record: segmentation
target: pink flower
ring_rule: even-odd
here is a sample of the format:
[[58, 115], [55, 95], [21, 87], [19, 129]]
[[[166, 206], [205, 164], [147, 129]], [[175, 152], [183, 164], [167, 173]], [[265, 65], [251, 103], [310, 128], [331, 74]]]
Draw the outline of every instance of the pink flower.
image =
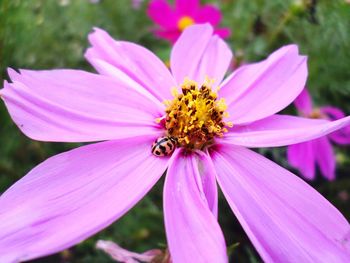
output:
[[142, 4], [143, 0], [132, 0], [132, 5], [133, 9], [140, 9]]
[[[300, 171], [303, 177], [309, 180], [313, 180], [315, 177], [315, 169], [317, 164], [325, 178], [329, 180], [335, 180], [336, 159], [330, 140], [338, 144], [350, 144], [350, 130], [348, 126], [344, 128], [332, 133], [327, 136], [306, 142], [288, 146], [287, 150], [288, 162], [294, 167]], [[297, 98], [294, 103], [299, 112], [300, 115], [307, 118], [316, 119], [336, 120], [345, 117], [345, 114], [339, 109], [335, 107], [329, 106], [313, 109], [312, 101], [306, 87]]]
[[[241, 67], [222, 81], [233, 55], [224, 41], [214, 34], [212, 26], [206, 24], [193, 26], [186, 29], [174, 46], [171, 55], [171, 73], [155, 55], [139, 45], [123, 41], [115, 41], [103, 30], [97, 29], [88, 37], [92, 46], [86, 53], [86, 57], [101, 75], [75, 70], [19, 71], [8, 70], [12, 83], [5, 82], [5, 87], [0, 93], [13, 120], [26, 135], [37, 140], [63, 142], [84, 142], [103, 141], [77, 148], [50, 158], [36, 167], [4, 193], [0, 199], [0, 262], [12, 262], [30, 259], [54, 253], [72, 246], [98, 232], [122, 216], [142, 198], [167, 170], [164, 189], [164, 218], [168, 245], [173, 262], [227, 262], [225, 239], [217, 220], [217, 182], [232, 209], [252, 242], [265, 262], [349, 262], [350, 254], [347, 238], [350, 228], [349, 224], [337, 209], [301, 179], [257, 153], [244, 147], [270, 147], [294, 144], [326, 135], [349, 124], [350, 117], [330, 121], [275, 114], [292, 102], [304, 88], [307, 76], [306, 57], [299, 55], [297, 45], [284, 46], [269, 56], [266, 60]], [[177, 141], [177, 147], [171, 156], [159, 157], [155, 154], [170, 153], [170, 138]], [[152, 150], [152, 143], [161, 136], [169, 136], [167, 143], [164, 137]]]
[[[181, 34], [181, 32], [189, 26], [198, 23], [210, 23], [212, 26], [217, 27], [221, 20], [221, 14], [219, 9], [213, 5], [207, 4], [200, 6], [200, 0], [175, 0], [175, 4], [174, 8], [165, 0], [152, 0], [149, 4], [147, 12], [150, 18], [159, 26], [155, 31], [155, 36], [168, 40], [173, 44]], [[215, 29], [215, 33], [221, 37], [226, 38], [230, 36], [230, 30], [226, 28]]]

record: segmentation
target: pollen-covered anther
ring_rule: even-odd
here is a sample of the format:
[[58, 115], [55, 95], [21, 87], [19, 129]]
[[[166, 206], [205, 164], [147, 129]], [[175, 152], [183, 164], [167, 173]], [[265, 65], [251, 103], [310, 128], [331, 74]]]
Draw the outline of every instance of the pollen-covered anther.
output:
[[177, 26], [178, 24], [178, 28], [181, 32], [183, 31], [188, 27], [194, 24], [195, 22], [193, 18], [189, 16], [185, 16], [181, 17], [178, 21]]
[[186, 78], [180, 87], [182, 92], [180, 94], [176, 88], [172, 90], [173, 100], [165, 102], [166, 107], [166, 115], [165, 124], [167, 131], [167, 135], [176, 139], [178, 144], [179, 145], [188, 148], [201, 149], [208, 143], [209, 143], [216, 137], [222, 137], [233, 124], [230, 122], [224, 122], [223, 118], [228, 117], [227, 106], [223, 98], [219, 99], [217, 93], [218, 89], [214, 91], [211, 89], [213, 81], [208, 78], [201, 86], [196, 82]]
[[309, 115], [307, 115], [308, 118], [317, 119], [327, 118], [327, 116], [324, 116], [324, 115], [319, 108], [314, 109]]

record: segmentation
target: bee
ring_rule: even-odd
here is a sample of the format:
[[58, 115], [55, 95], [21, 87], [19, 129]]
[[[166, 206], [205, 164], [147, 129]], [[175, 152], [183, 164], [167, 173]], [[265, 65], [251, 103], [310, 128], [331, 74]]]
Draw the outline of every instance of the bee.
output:
[[155, 140], [152, 146], [152, 152], [154, 155], [159, 157], [171, 155], [175, 149], [177, 144], [177, 142], [175, 138], [167, 136], [163, 136], [165, 137], [160, 137]]

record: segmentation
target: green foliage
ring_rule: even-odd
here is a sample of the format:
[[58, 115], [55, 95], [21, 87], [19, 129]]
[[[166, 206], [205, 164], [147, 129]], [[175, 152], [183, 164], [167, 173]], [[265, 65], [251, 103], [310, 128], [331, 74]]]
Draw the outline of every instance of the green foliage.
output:
[[[308, 55], [309, 75], [308, 85], [317, 105], [329, 104], [339, 106], [350, 114], [350, 64], [350, 5], [344, 0], [321, 0], [317, 1], [305, 0], [224, 0], [215, 2], [223, 11], [223, 25], [230, 27], [233, 32], [229, 42], [235, 53], [238, 63], [260, 60], [279, 47], [288, 43], [298, 43], [302, 53]], [[103, 0], [95, 4], [87, 0], [0, 0], [0, 81], [7, 78], [6, 67], [39, 69], [62, 68], [76, 68], [94, 71], [85, 61], [83, 55], [88, 45], [87, 36], [94, 26], [105, 28], [113, 37], [140, 43], [154, 51], [164, 60], [168, 59], [170, 48], [166, 42], [156, 39], [150, 32], [153, 25], [145, 14], [146, 0], [139, 11], [132, 9], [130, 0]], [[97, 235], [60, 256], [53, 257], [47, 262], [61, 262], [62, 256], [73, 262], [113, 262], [104, 254], [93, 248], [96, 240], [101, 238], [113, 240], [132, 250], [141, 251], [157, 247], [164, 248], [166, 242], [162, 216], [162, 182], [160, 182], [142, 202], [120, 220]], [[0, 193], [6, 189], [33, 167], [50, 156], [77, 146], [72, 144], [46, 143], [32, 141], [21, 134], [8, 116], [5, 107], [0, 105], [0, 124]], [[220, 198], [220, 221], [234, 262], [259, 262], [259, 258], [223, 198]], [[349, 147], [337, 148], [339, 162], [338, 169], [338, 180], [330, 183], [320, 178], [312, 184], [344, 213], [350, 219], [349, 201], [343, 198], [350, 192], [349, 163]], [[287, 167], [284, 149], [262, 150], [265, 155]], [[204, 1], [211, 3], [215, 1]]]

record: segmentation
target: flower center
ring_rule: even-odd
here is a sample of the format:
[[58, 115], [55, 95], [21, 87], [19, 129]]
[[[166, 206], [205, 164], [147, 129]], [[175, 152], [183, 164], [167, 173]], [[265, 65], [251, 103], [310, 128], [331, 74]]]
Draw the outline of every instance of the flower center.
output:
[[322, 113], [321, 113], [320, 109], [315, 109], [306, 117], [313, 119], [319, 119], [323, 117]]
[[191, 149], [202, 149], [205, 145], [210, 144], [214, 137], [222, 137], [224, 132], [228, 131], [226, 127], [232, 127], [232, 123], [223, 121], [223, 117], [228, 117], [228, 113], [226, 112], [227, 106], [223, 98], [219, 99], [217, 97], [217, 90], [213, 91], [211, 87], [212, 83], [208, 78], [200, 87], [195, 81], [186, 78], [181, 86], [182, 93], [180, 95], [176, 88], [171, 91], [175, 99], [164, 101], [167, 107], [166, 110], [165, 127], [167, 130], [168, 136], [176, 139], [178, 145], [184, 147]]
[[181, 20], [180, 18], [178, 22], [177, 25], [178, 23], [178, 28], [181, 32], [187, 28], [188, 27], [194, 24], [196, 22], [189, 16], [183, 16], [182, 18], [181, 16]]

